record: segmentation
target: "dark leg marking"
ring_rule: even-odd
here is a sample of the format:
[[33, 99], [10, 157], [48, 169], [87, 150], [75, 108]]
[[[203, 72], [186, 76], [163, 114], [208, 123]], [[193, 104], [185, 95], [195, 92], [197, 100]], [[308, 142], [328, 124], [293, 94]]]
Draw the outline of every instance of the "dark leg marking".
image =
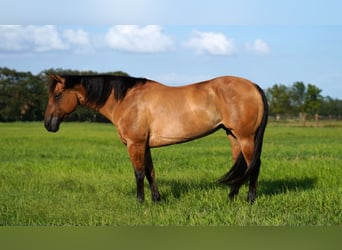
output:
[[145, 175], [144, 171], [142, 171], [135, 169], [135, 174], [137, 189], [137, 198], [139, 202], [143, 202], [144, 200], [144, 179]]
[[262, 160], [258, 159], [254, 168], [252, 172], [250, 177], [249, 190], [248, 194], [247, 199], [248, 202], [252, 203], [255, 201], [256, 197], [256, 191], [258, 182], [258, 178], [260, 170], [261, 161]]
[[152, 160], [151, 153], [149, 148], [146, 149], [145, 159], [146, 167], [145, 166], [146, 177], [149, 183], [151, 191], [152, 199], [152, 201], [157, 202], [155, 201], [160, 201], [160, 195], [156, 184], [155, 177], [154, 169]]

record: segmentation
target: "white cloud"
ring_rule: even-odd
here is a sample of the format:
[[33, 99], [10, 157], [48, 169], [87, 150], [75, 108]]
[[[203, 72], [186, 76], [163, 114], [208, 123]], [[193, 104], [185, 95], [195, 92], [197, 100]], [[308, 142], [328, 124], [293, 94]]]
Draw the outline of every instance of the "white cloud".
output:
[[88, 33], [82, 30], [76, 30], [68, 29], [63, 32], [63, 36], [66, 40], [67, 43], [72, 44], [84, 46], [88, 46], [89, 44], [89, 38]]
[[34, 49], [38, 52], [43, 52], [51, 50], [63, 50], [68, 48], [67, 44], [63, 43], [59, 34], [57, 31], [55, 26], [47, 25], [39, 27], [35, 26], [31, 26], [25, 27], [21, 30], [25, 35], [25, 42], [28, 42], [32, 44]]
[[194, 31], [191, 37], [184, 45], [184, 46], [195, 50], [197, 54], [204, 54], [206, 53], [214, 55], [230, 55], [234, 54], [237, 50], [233, 40], [227, 37], [223, 33], [211, 32], [204, 32]]
[[21, 32], [21, 28], [20, 26], [8, 25], [3, 25], [5, 26], [0, 26], [0, 50], [5, 51], [19, 51], [24, 49], [28, 47], [27, 46], [24, 42], [25, 38], [25, 35]]
[[57, 30], [56, 26], [51, 25], [37, 26], [24, 26], [13, 25], [9, 26], [0, 26], [0, 51], [5, 52], [24, 52], [28, 51], [39, 52], [58, 51], [65, 50], [73, 50], [78, 51], [82, 48], [89, 47], [90, 43], [89, 38], [87, 33], [81, 30], [73, 31], [75, 30], [67, 30], [61, 33]]
[[261, 55], [266, 55], [270, 53], [270, 49], [268, 44], [264, 41], [263, 40], [258, 38], [259, 39], [254, 40], [254, 42], [245, 44], [245, 49], [246, 47], [247, 51], [254, 53], [252, 54]]
[[80, 29], [76, 30], [68, 29], [63, 32], [63, 38], [65, 39], [65, 43], [68, 44], [69, 47], [73, 47], [74, 51], [80, 53], [90, 51], [92, 46], [91, 43], [88, 33]]
[[173, 42], [171, 38], [164, 34], [163, 34], [161, 26], [155, 25], [149, 25], [142, 27], [135, 25], [118, 25], [111, 28], [106, 35], [106, 41], [108, 46], [113, 49], [121, 50], [131, 52], [149, 53], [156, 52], [162, 52], [172, 48]]

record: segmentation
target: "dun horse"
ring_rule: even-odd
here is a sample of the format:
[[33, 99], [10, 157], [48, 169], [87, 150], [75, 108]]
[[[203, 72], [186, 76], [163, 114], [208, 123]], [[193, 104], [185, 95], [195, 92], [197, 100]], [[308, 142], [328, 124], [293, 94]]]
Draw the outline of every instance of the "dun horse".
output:
[[232, 145], [232, 155], [235, 165], [218, 181], [230, 186], [229, 200], [233, 200], [238, 193], [241, 186], [249, 180], [249, 188], [247, 200], [252, 203], [256, 197], [257, 181], [261, 162], [260, 157], [262, 149], [263, 138], [268, 116], [268, 104], [263, 91], [255, 84], [243, 78], [225, 76], [202, 82], [179, 87], [170, 87], [154, 81], [143, 78], [124, 77], [107, 75], [50, 75], [51, 80], [49, 88], [49, 99], [45, 114], [45, 127], [48, 131], [57, 132], [60, 124], [66, 116], [75, 110], [78, 105], [86, 106], [99, 112], [111, 121], [117, 129], [120, 139], [127, 147], [131, 162], [133, 166], [136, 180], [138, 201], [144, 201], [144, 180], [146, 176], [150, 186], [153, 201], [160, 201], [160, 196], [156, 183], [150, 148], [185, 142], [208, 135], [219, 129], [224, 129]]

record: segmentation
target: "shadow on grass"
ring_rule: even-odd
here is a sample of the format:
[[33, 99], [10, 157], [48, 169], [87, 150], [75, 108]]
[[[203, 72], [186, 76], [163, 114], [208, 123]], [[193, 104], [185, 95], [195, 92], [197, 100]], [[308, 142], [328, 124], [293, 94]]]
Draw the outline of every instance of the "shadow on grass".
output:
[[[171, 194], [174, 198], [179, 199], [185, 194], [192, 192], [210, 190], [212, 190], [216, 189], [220, 187], [215, 181], [211, 180], [180, 180], [171, 179], [171, 180], [162, 179], [158, 181], [158, 185], [160, 186], [167, 187], [170, 189]], [[170, 194], [165, 194], [161, 196], [168, 195]]]
[[[292, 191], [302, 191], [309, 190], [314, 188], [317, 181], [316, 178], [305, 177], [303, 178], [291, 178], [287, 179], [267, 180], [260, 180], [257, 191], [258, 195], [263, 195], [270, 196], [279, 194], [283, 194]], [[181, 199], [182, 195], [186, 194], [190, 192], [213, 190], [218, 189], [228, 189], [228, 186], [222, 185], [211, 179], [209, 180], [201, 179], [203, 180], [177, 180], [173, 179], [169, 180], [163, 179], [157, 183], [161, 186], [165, 186], [170, 188], [171, 195], [177, 199]]]
[[269, 180], [260, 180], [258, 193], [262, 195], [274, 195], [286, 193], [290, 191], [302, 191], [309, 190], [314, 188], [317, 181], [317, 179], [315, 178], [306, 177], [302, 178], [291, 178], [287, 179]]

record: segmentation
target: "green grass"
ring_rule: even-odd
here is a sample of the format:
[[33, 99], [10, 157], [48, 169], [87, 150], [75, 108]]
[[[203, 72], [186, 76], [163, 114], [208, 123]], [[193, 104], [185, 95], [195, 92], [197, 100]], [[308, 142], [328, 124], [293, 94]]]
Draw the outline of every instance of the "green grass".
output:
[[63, 123], [59, 132], [55, 134], [45, 132], [42, 123], [1, 123], [0, 128], [0, 225], [173, 225], [342, 225], [342, 127], [324, 127], [316, 128], [290, 127], [270, 125], [266, 131], [257, 201], [252, 206], [246, 202], [247, 187], [242, 188], [236, 201], [232, 203], [227, 200], [228, 188], [216, 184], [216, 180], [231, 167], [230, 146], [223, 131], [186, 144], [171, 146], [152, 150], [158, 186], [163, 200], [157, 204], [151, 203], [150, 192], [146, 184], [146, 201], [142, 204], [136, 203], [134, 174], [125, 148], [120, 142], [113, 126], [109, 124], [79, 123]]

